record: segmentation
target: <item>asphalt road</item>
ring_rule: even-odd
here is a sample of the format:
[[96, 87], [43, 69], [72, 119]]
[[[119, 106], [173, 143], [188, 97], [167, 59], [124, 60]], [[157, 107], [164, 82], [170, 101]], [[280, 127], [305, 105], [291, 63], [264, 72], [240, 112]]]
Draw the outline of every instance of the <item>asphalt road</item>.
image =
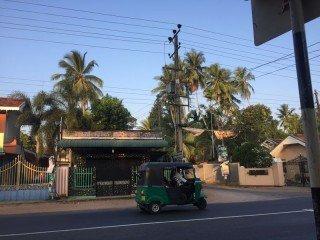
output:
[[235, 203], [217, 203], [209, 204], [207, 210], [201, 212], [192, 206], [168, 207], [159, 215], [150, 215], [142, 213], [133, 208], [110, 210], [85, 211], [71, 212], [16, 215], [0, 216], [0, 239], [44, 239], [49, 240], [86, 239], [110, 239], [115, 240], [120, 239], [155, 240], [160, 239], [191, 240], [217, 239], [221, 240], [228, 239], [257, 239], [261, 240], [268, 239], [291, 239], [315, 239], [315, 232], [310, 197], [291, 197], [286, 199]]

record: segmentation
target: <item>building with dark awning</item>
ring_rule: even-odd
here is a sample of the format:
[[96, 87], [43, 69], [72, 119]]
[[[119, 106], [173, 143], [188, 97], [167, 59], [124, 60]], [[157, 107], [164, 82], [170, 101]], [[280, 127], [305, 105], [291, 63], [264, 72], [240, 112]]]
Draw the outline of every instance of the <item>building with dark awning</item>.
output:
[[163, 158], [166, 153], [166, 148], [168, 144], [162, 137], [160, 133], [151, 131], [144, 131], [132, 130], [130, 131], [97, 131], [93, 132], [71, 131], [63, 131], [61, 139], [57, 144], [59, 151], [58, 161], [68, 163], [70, 166], [72, 176], [72, 169], [78, 168], [94, 169], [95, 187], [95, 194], [99, 196], [110, 195], [127, 195], [132, 193], [133, 189], [133, 180], [135, 172], [141, 164], [146, 162], [163, 161]]
[[166, 141], [161, 139], [154, 139], [142, 140], [138, 139], [134, 140], [128, 139], [63, 139], [58, 143], [58, 147], [67, 148], [98, 148], [96, 147], [103, 148], [160, 148], [167, 147], [167, 144], [168, 145]]

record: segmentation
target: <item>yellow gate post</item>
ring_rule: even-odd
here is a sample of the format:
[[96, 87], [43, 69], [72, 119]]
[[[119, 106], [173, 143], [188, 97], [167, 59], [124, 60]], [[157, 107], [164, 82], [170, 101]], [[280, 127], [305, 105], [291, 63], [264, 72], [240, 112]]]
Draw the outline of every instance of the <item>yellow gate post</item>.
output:
[[21, 168], [21, 159], [19, 155], [17, 165], [17, 170], [16, 183], [16, 187], [19, 187], [20, 183]]

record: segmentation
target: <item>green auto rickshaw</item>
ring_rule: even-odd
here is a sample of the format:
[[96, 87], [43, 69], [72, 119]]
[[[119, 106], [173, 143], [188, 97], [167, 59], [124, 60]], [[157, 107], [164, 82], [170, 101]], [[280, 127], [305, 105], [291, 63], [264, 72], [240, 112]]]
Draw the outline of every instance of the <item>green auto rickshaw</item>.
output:
[[136, 195], [135, 199], [139, 208], [144, 211], [154, 214], [159, 213], [162, 207], [169, 205], [181, 205], [192, 204], [202, 210], [206, 208], [207, 204], [202, 188], [202, 184], [200, 180], [195, 177], [195, 171], [192, 164], [179, 162], [149, 162], [141, 165], [139, 169]]

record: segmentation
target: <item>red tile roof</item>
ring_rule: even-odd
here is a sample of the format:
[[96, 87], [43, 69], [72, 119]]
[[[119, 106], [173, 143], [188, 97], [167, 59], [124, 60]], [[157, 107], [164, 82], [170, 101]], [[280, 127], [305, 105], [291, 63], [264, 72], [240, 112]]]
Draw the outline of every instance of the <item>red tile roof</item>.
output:
[[12, 98], [8, 98], [0, 97], [0, 107], [20, 107], [24, 102], [24, 100]]
[[291, 136], [293, 136], [293, 137], [301, 141], [305, 142], [305, 138], [304, 134], [296, 134]]

